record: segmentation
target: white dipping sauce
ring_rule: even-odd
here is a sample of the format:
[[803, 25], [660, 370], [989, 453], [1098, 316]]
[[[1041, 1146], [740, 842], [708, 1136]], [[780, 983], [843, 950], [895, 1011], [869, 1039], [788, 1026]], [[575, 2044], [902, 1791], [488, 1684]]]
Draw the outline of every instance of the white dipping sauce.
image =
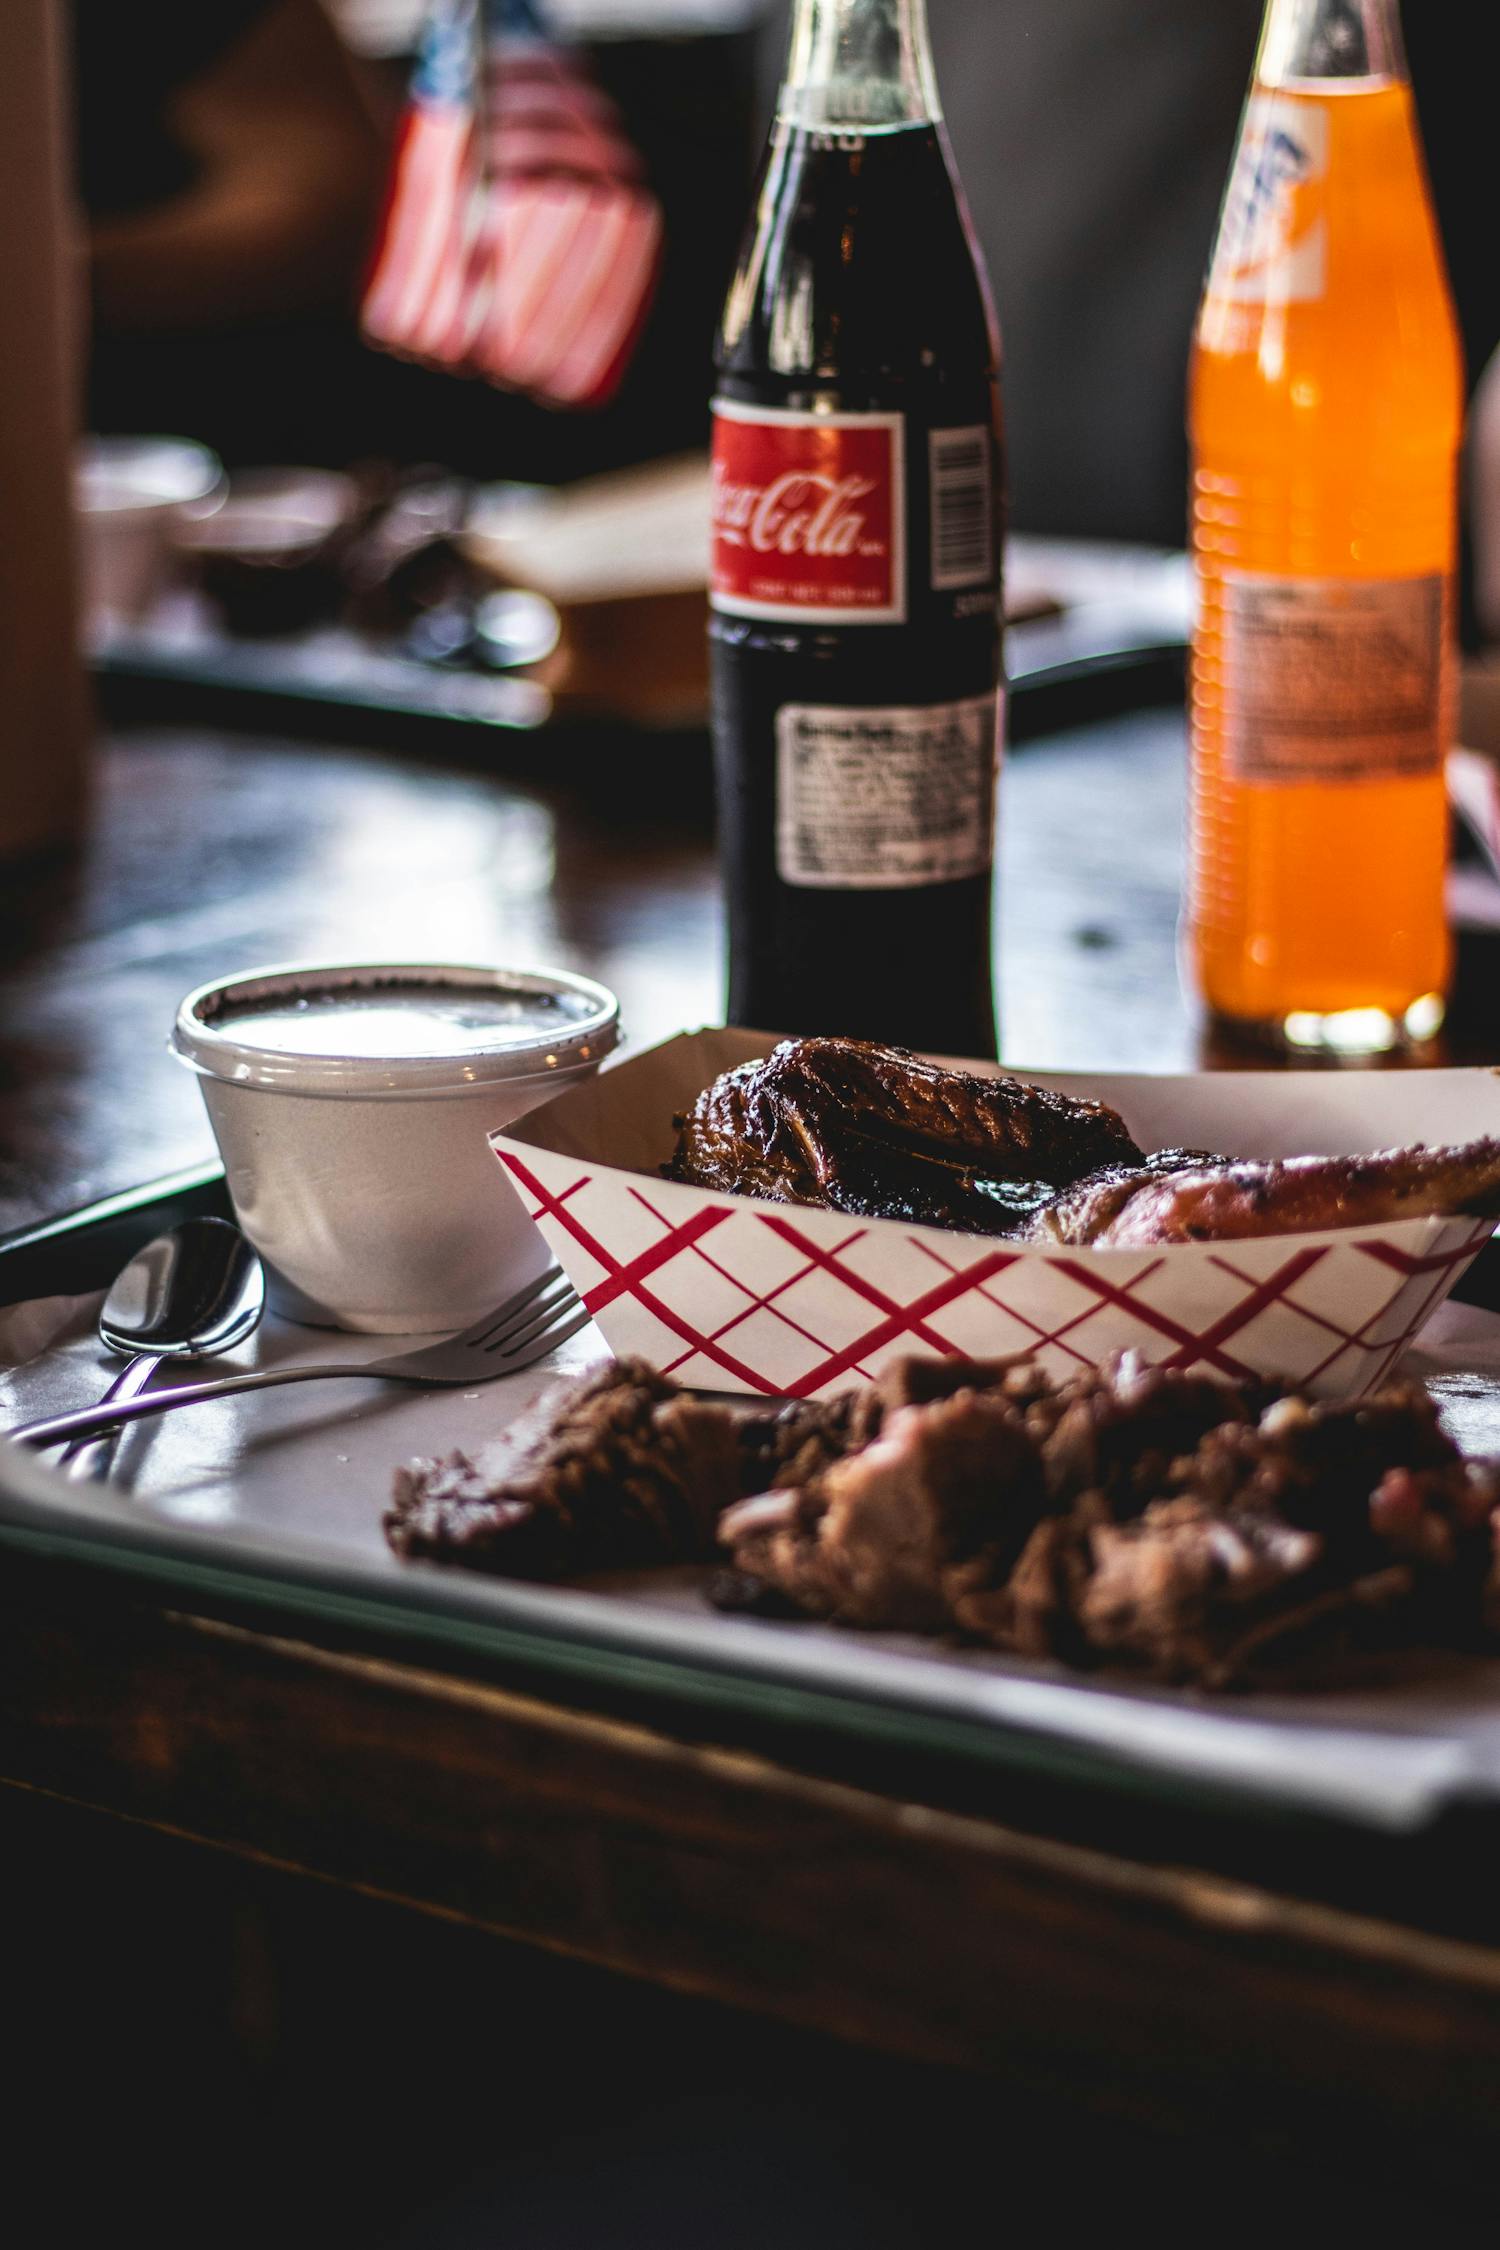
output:
[[215, 1013], [207, 1018], [214, 1028], [255, 1047], [279, 1053], [392, 1059], [483, 1054], [567, 1032], [595, 1012], [590, 1002], [578, 994], [404, 983], [394, 985], [288, 995]]

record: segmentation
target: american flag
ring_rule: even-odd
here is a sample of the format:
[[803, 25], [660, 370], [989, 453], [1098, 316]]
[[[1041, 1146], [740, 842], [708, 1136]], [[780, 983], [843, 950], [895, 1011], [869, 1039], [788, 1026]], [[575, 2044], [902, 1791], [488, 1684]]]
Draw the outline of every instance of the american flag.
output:
[[617, 113], [571, 51], [548, 38], [532, 0], [432, 0], [361, 317], [368, 337], [389, 350], [443, 367], [472, 372], [556, 406], [585, 407], [604, 403], [624, 372], [649, 305], [661, 256], [663, 216]]

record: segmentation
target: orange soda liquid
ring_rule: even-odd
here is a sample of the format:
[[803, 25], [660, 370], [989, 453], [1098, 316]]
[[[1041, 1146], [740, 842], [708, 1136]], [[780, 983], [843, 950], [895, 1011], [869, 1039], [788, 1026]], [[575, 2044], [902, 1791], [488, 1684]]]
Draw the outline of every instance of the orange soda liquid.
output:
[[1451, 960], [1444, 904], [1447, 821], [1443, 776], [1453, 696], [1452, 598], [1463, 383], [1461, 354], [1407, 84], [1367, 79], [1254, 87], [1195, 339], [1191, 376], [1192, 538], [1198, 598], [1191, 681], [1192, 800], [1187, 941], [1200, 993], [1215, 1013], [1304, 1045], [1378, 1049], [1437, 1029]]

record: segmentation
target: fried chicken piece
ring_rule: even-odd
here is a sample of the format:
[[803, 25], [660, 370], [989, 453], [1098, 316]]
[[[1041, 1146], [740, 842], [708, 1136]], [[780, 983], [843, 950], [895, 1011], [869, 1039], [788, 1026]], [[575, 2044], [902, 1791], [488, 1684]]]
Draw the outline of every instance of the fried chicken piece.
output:
[[1142, 1167], [1132, 1188], [1118, 1176], [1082, 1186], [1047, 1206], [1034, 1220], [1029, 1239], [1102, 1248], [1142, 1248], [1159, 1244], [1319, 1231], [1436, 1214], [1500, 1215], [1500, 1140], [1486, 1138], [1457, 1146], [1395, 1148], [1368, 1155], [1300, 1157], [1277, 1161], [1240, 1161], [1168, 1171]]
[[990, 1078], [939, 1067], [900, 1049], [840, 1037], [784, 1041], [765, 1059], [726, 1072], [702, 1093], [683, 1120], [668, 1177], [730, 1192], [991, 1234], [1008, 1234], [1064, 1186], [1104, 1167], [1139, 1166], [1143, 1156], [1114, 1110], [1004, 1078]]

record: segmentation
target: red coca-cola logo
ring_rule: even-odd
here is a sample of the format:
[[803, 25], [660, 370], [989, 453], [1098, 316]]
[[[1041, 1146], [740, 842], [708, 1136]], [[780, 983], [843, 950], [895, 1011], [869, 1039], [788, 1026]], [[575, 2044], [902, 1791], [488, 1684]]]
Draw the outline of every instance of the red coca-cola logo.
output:
[[720, 610], [743, 615], [843, 622], [894, 622], [906, 614], [902, 472], [902, 421], [900, 415], [818, 415], [757, 410], [722, 401], [716, 406], [713, 451], [713, 603]]

